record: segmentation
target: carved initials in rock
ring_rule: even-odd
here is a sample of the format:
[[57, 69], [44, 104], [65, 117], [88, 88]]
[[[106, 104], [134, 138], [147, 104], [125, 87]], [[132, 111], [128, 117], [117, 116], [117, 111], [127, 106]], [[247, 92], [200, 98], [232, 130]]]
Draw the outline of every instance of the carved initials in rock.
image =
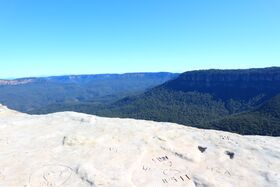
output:
[[30, 185], [36, 187], [39, 185], [48, 186], [48, 187], [59, 186], [64, 184], [70, 179], [72, 174], [72, 170], [70, 167], [59, 165], [49, 165], [41, 168], [34, 172], [30, 177]]
[[173, 177], [175, 176], [168, 178], [166, 178], [162, 179], [162, 182], [166, 184], [169, 183], [185, 182], [187, 182], [191, 180], [189, 176], [186, 174], [187, 175], [182, 175], [178, 177]]
[[143, 168], [141, 168], [145, 171], [148, 171], [152, 169], [143, 165]]

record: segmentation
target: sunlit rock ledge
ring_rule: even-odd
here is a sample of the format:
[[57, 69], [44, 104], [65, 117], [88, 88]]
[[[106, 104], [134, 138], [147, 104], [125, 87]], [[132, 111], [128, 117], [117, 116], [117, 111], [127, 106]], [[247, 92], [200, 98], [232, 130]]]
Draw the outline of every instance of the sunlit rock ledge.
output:
[[280, 137], [245, 136], [224, 132], [197, 129], [169, 123], [162, 123], [140, 120], [103, 118], [95, 116], [71, 112], [65, 112], [46, 115], [29, 115], [10, 110], [0, 105], [0, 187], [52, 187], [56, 186], [75, 187], [84, 187], [88, 186], [105, 187], [189, 187], [210, 187], [214, 186], [223, 187], [231, 186], [236, 187], [280, 186]]

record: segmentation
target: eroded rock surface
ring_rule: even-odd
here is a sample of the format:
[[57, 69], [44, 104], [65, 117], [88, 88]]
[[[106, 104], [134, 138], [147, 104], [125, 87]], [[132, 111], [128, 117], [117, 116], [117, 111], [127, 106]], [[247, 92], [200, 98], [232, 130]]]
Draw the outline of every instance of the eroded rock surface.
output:
[[280, 139], [276, 137], [246, 136], [217, 131], [196, 129], [168, 123], [160, 123], [129, 119], [116, 119], [104, 118], [71, 112], [67, 112], [45, 115], [33, 116], [16, 112], [0, 105], [0, 186], [7, 187], [52, 187], [56, 186], [75, 187], [91, 186], [102, 187], [208, 187], [216, 186], [220, 187], [253, 186], [280, 186]]

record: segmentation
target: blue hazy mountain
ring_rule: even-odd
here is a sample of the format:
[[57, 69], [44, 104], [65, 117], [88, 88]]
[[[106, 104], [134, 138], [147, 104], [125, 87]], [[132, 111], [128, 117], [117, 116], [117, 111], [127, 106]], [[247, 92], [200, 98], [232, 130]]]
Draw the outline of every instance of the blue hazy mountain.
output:
[[59, 76], [35, 78], [26, 78], [11, 80], [0, 80], [0, 103], [1, 103], [11, 108], [24, 112], [35, 112], [47, 106], [55, 104], [77, 104], [88, 103], [92, 104], [109, 103], [130, 95], [142, 93], [148, 89], [161, 84], [171, 79], [175, 78], [178, 74], [174, 73], [159, 72], [161, 73], [138, 73], [116, 74], [83, 75]]

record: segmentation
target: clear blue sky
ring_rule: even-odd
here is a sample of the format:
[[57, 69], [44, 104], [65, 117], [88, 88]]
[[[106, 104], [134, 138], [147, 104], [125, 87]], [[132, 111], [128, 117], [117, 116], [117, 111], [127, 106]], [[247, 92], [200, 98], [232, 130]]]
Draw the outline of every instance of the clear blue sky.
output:
[[182, 72], [187, 70], [215, 68], [236, 68], [280, 66], [280, 0], [275, 0], [0, 0], [0, 77], [15, 77], [48, 75], [102, 73], [113, 73], [155, 71], [163, 71]]

